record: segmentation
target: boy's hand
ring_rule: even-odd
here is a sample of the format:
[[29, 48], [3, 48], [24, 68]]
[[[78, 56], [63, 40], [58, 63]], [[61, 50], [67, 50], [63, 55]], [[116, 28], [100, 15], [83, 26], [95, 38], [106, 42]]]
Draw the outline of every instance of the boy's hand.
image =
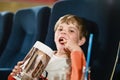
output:
[[22, 67], [21, 66], [24, 62], [23, 61], [19, 61], [10, 74], [10, 75], [15, 76], [15, 75], [20, 73], [22, 71]]
[[75, 42], [73, 40], [67, 39], [69, 40], [62, 40], [65, 42], [64, 46], [65, 44], [65, 48], [64, 49], [68, 56], [70, 56], [70, 53], [74, 51], [78, 51], [81, 50], [79, 45]]

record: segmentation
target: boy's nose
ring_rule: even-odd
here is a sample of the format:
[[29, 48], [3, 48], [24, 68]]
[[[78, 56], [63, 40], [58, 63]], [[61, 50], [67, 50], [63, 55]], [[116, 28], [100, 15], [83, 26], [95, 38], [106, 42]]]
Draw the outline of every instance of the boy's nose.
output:
[[60, 32], [62, 33], [60, 34], [66, 34], [66, 31], [64, 30]]

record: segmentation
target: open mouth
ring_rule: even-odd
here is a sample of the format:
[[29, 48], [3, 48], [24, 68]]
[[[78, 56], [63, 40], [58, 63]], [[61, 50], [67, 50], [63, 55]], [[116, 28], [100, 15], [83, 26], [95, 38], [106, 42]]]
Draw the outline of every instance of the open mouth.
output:
[[63, 38], [61, 38], [60, 37], [59, 42], [62, 42], [63, 40]]
[[66, 43], [66, 39], [64, 37], [60, 37], [62, 38], [59, 38], [59, 43], [63, 45], [64, 44]]

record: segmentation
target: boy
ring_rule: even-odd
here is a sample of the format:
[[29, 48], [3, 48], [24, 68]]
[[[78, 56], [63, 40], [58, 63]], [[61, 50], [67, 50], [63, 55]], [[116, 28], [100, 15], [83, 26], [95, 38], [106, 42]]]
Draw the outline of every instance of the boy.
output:
[[[84, 74], [86, 63], [85, 57], [83, 52], [80, 46], [81, 46], [85, 43], [86, 39], [87, 33], [86, 29], [84, 25], [84, 21], [80, 18], [79, 17], [74, 15], [68, 14], [69, 15], [65, 15], [58, 20], [56, 24], [54, 29], [55, 33], [55, 37], [54, 39], [57, 49], [54, 54], [47, 66], [46, 69], [46, 70], [48, 73], [47, 79], [50, 80], [84, 80]], [[23, 63], [22, 61], [20, 62], [18, 62], [18, 63], [15, 67], [12, 72], [9, 76], [8, 79], [11, 80], [13, 79], [14, 80], [11, 76], [13, 76], [20, 72], [21, 70], [20, 65], [24, 64]]]

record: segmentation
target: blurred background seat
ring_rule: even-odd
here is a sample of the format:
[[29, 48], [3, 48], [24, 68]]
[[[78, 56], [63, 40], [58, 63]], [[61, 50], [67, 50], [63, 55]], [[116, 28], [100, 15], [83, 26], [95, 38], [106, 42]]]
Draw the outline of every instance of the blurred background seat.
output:
[[[110, 32], [109, 37], [109, 41], [108, 39], [109, 42], [109, 46], [108, 44], [109, 47], [107, 48], [109, 48], [111, 52], [112, 53], [107, 55], [111, 57], [110, 58], [112, 62], [110, 63], [116, 63], [115, 62], [117, 53], [118, 45], [120, 41], [120, 0], [116, 0], [112, 2], [111, 1], [111, 6], [112, 4], [110, 12], [108, 13], [110, 13], [109, 16], [109, 25], [110, 29], [109, 34]], [[118, 60], [115, 70], [113, 77], [113, 80], [120, 80], [120, 51], [119, 53]], [[114, 64], [111, 66], [113, 67], [114, 65]], [[112, 74], [112, 71], [111, 72]]]
[[[13, 25], [12, 32], [8, 41], [8, 42], [7, 46], [3, 52], [1, 57], [0, 58], [0, 71], [1, 75], [3, 74], [4, 76], [5, 77], [1, 76], [3, 78], [0, 78], [0, 79], [5, 80], [3, 79], [5, 78], [3, 77], [8, 78], [4, 75], [8, 70], [8, 74], [14, 66], [15, 66], [18, 61], [22, 60], [31, 48], [36, 41], [38, 40], [44, 43], [45, 37], [46, 37], [48, 24], [50, 12], [50, 8], [46, 6], [35, 6], [37, 7], [33, 7], [19, 10], [15, 13]], [[5, 79], [6, 80], [8, 79]]]
[[6, 46], [7, 42], [9, 38], [9, 36], [11, 32], [13, 21], [13, 19], [14, 13], [7, 11], [2, 11], [4, 12], [0, 12], [0, 56], [1, 56], [3, 51]]
[[[93, 44], [92, 51], [91, 59], [90, 63], [91, 71], [91, 80], [109, 80], [113, 66], [113, 63], [117, 49], [117, 44], [119, 40], [119, 35], [116, 36], [116, 34], [120, 34], [119, 33], [118, 30], [120, 30], [118, 26], [114, 26], [117, 28], [113, 29], [115, 28], [112, 26], [110, 26], [117, 22], [115, 22], [109, 21], [113, 19], [113, 14], [111, 14], [111, 13], [113, 5], [114, 1], [112, 2], [109, 0], [73, 0], [66, 0], [62, 1], [59, 1], [54, 4], [51, 11], [52, 11], [51, 13], [49, 25], [48, 32], [45, 42], [45, 44], [46, 44], [52, 48], [52, 49], [56, 49], [56, 47], [54, 41], [54, 26], [57, 20], [62, 16], [66, 14], [72, 14], [77, 15], [80, 17], [87, 19], [87, 24], [88, 30], [89, 32], [94, 34]], [[85, 55], [87, 55], [86, 53], [87, 47], [87, 43], [83, 46], [82, 47], [85, 53]], [[118, 28], [117, 33], [115, 32], [116, 30]], [[115, 33], [112, 35], [113, 31]], [[112, 45], [114, 46], [109, 46]], [[111, 38], [110, 36], [111, 34]], [[112, 38], [113, 37], [115, 38]]]

